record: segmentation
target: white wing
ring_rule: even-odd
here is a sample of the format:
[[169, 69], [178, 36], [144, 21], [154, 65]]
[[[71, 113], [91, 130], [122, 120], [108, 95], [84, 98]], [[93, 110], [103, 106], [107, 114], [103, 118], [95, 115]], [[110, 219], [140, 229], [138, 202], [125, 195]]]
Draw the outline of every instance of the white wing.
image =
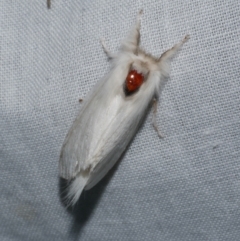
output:
[[64, 178], [71, 179], [81, 172], [85, 172], [89, 170], [89, 179], [87, 183], [86, 189], [89, 189], [95, 185], [117, 161], [134, 135], [153, 96], [154, 90], [151, 85], [145, 84], [141, 88], [137, 93], [132, 96], [126, 97], [123, 90], [123, 85], [130, 66], [131, 58], [123, 55], [117, 61], [125, 64], [118, 65], [112, 70], [105, 80], [99, 84], [97, 88], [90, 96], [83, 107], [82, 111], [76, 119], [65, 140], [63, 146], [60, 159], [60, 175]]

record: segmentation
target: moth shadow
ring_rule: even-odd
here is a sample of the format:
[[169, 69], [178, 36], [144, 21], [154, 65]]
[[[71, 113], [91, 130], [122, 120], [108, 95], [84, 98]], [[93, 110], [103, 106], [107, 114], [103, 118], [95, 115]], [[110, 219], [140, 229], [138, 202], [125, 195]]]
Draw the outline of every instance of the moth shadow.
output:
[[118, 167], [120, 162], [123, 157], [121, 157], [117, 163], [114, 166], [100, 182], [95, 186], [89, 190], [83, 192], [78, 201], [74, 207], [68, 207], [65, 201], [66, 197], [66, 190], [69, 184], [69, 182], [63, 178], [59, 178], [59, 192], [60, 198], [62, 205], [66, 208], [67, 212], [71, 214], [72, 218], [73, 218], [71, 226], [69, 231], [69, 235], [72, 240], [79, 240], [80, 237], [82, 232], [81, 232], [84, 227], [87, 223], [91, 216], [94, 210], [98, 204], [104, 192], [104, 191], [108, 184]]

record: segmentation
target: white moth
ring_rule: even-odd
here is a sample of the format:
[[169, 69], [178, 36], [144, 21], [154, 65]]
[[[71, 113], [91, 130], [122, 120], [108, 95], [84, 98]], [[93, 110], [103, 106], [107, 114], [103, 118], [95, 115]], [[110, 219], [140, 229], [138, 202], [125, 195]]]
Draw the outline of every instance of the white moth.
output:
[[60, 172], [60, 176], [65, 179], [71, 181], [67, 195], [68, 201], [73, 205], [77, 202], [83, 190], [89, 190], [101, 180], [114, 165], [118, 160], [137, 131], [146, 113], [149, 106], [153, 100], [157, 99], [160, 89], [160, 84], [163, 78], [167, 77], [170, 71], [170, 65], [169, 61], [187, 40], [190, 36], [187, 36], [180, 42], [162, 54], [160, 58], [156, 58], [142, 50], [139, 46], [140, 32], [140, 18], [142, 11], [137, 16], [136, 23], [126, 39], [122, 42], [120, 50], [117, 55], [110, 53], [103, 42], [102, 43], [105, 52], [113, 61], [111, 70], [96, 86], [84, 102], [83, 106], [78, 116], [74, 122], [66, 137], [62, 147], [59, 164]]

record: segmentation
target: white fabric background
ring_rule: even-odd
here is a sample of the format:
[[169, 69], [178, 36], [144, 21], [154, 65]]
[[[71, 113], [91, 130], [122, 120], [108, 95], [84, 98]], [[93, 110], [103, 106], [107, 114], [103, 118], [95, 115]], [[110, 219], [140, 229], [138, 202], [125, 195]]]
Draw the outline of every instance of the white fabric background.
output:
[[[171, 241], [237, 241], [240, 236], [240, 106], [239, 64], [240, 2], [236, 0], [201, 1], [193, 0], [129, 1], [93, 0], [89, 1], [73, 0], [52, 0], [52, 9], [47, 9], [45, 0], [37, 1], [17, 1], [1, 0], [0, 5], [0, 184], [0, 241], [31, 240], [37, 241], [54, 240], [119, 240], [144, 241], [148, 240]], [[58, 180], [58, 162], [61, 145], [68, 130], [81, 107], [77, 100], [84, 97], [94, 85], [108, 70], [110, 66], [99, 42], [100, 37], [104, 37], [110, 49], [116, 51], [122, 38], [127, 34], [140, 8], [145, 9], [142, 21], [142, 44], [146, 50], [157, 56], [183, 38], [186, 33], [192, 37], [172, 63], [172, 73], [162, 93], [158, 110], [158, 124], [165, 138], [160, 140], [151, 125], [151, 115], [149, 115], [119, 164], [99, 185], [84, 194], [74, 211], [66, 210], [59, 197], [65, 185]]]

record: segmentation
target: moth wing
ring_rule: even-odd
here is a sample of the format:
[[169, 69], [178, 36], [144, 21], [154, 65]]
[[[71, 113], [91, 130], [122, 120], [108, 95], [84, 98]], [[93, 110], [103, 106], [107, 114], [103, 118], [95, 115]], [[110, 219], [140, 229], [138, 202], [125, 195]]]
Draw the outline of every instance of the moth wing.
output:
[[100, 111], [98, 111], [98, 104], [101, 103], [96, 100], [103, 98], [101, 89], [104, 84], [104, 79], [101, 80], [92, 90], [88, 95], [83, 104], [79, 114], [72, 125], [65, 138], [61, 151], [59, 162], [59, 173], [62, 178], [66, 179], [70, 179], [74, 178], [81, 169], [86, 169], [88, 165], [87, 161], [87, 157], [89, 150], [94, 133], [91, 126], [94, 126], [94, 122], [96, 118], [99, 118]]
[[152, 92], [146, 92], [143, 88], [133, 96], [126, 98], [123, 92], [123, 83], [129, 68], [127, 63], [124, 71], [115, 69], [94, 88], [93, 92], [89, 96], [65, 139], [61, 152], [59, 165], [60, 169], [60, 176], [66, 179], [71, 179], [81, 172], [91, 171], [89, 177], [86, 188], [90, 188], [96, 184], [109, 170], [117, 161], [134, 135], [145, 112], [152, 97]]
[[117, 162], [131, 140], [133, 138], [146, 114], [148, 108], [154, 95], [154, 89], [152, 85], [148, 86], [146, 85], [142, 86], [141, 90], [133, 96], [129, 97], [120, 94], [120, 93], [110, 97], [110, 101], [105, 104], [102, 110], [103, 113], [106, 118], [102, 118], [103, 122], [96, 121], [96, 127], [100, 127], [101, 131], [95, 128], [96, 132], [95, 138], [98, 139], [98, 144], [94, 147], [97, 147], [94, 155], [97, 157], [95, 164], [93, 161], [93, 168], [88, 181], [85, 188], [87, 190], [91, 188], [99, 182], [114, 165]]
[[[140, 123], [140, 119], [139, 121], [138, 118], [129, 118], [128, 119], [129, 115], [125, 115], [121, 123], [117, 117], [116, 119], [118, 123], [116, 123], [116, 125], [111, 128], [115, 136], [115, 138], [111, 135], [112, 136], [107, 136], [105, 137], [109, 139], [106, 143], [105, 149], [106, 153], [104, 154], [102, 158], [94, 168], [90, 175], [89, 179], [86, 185], [85, 189], [88, 190], [90, 189], [98, 183], [116, 163], [117, 162], [131, 140], [134, 136], [137, 130]], [[123, 116], [122, 113], [119, 115]]]

